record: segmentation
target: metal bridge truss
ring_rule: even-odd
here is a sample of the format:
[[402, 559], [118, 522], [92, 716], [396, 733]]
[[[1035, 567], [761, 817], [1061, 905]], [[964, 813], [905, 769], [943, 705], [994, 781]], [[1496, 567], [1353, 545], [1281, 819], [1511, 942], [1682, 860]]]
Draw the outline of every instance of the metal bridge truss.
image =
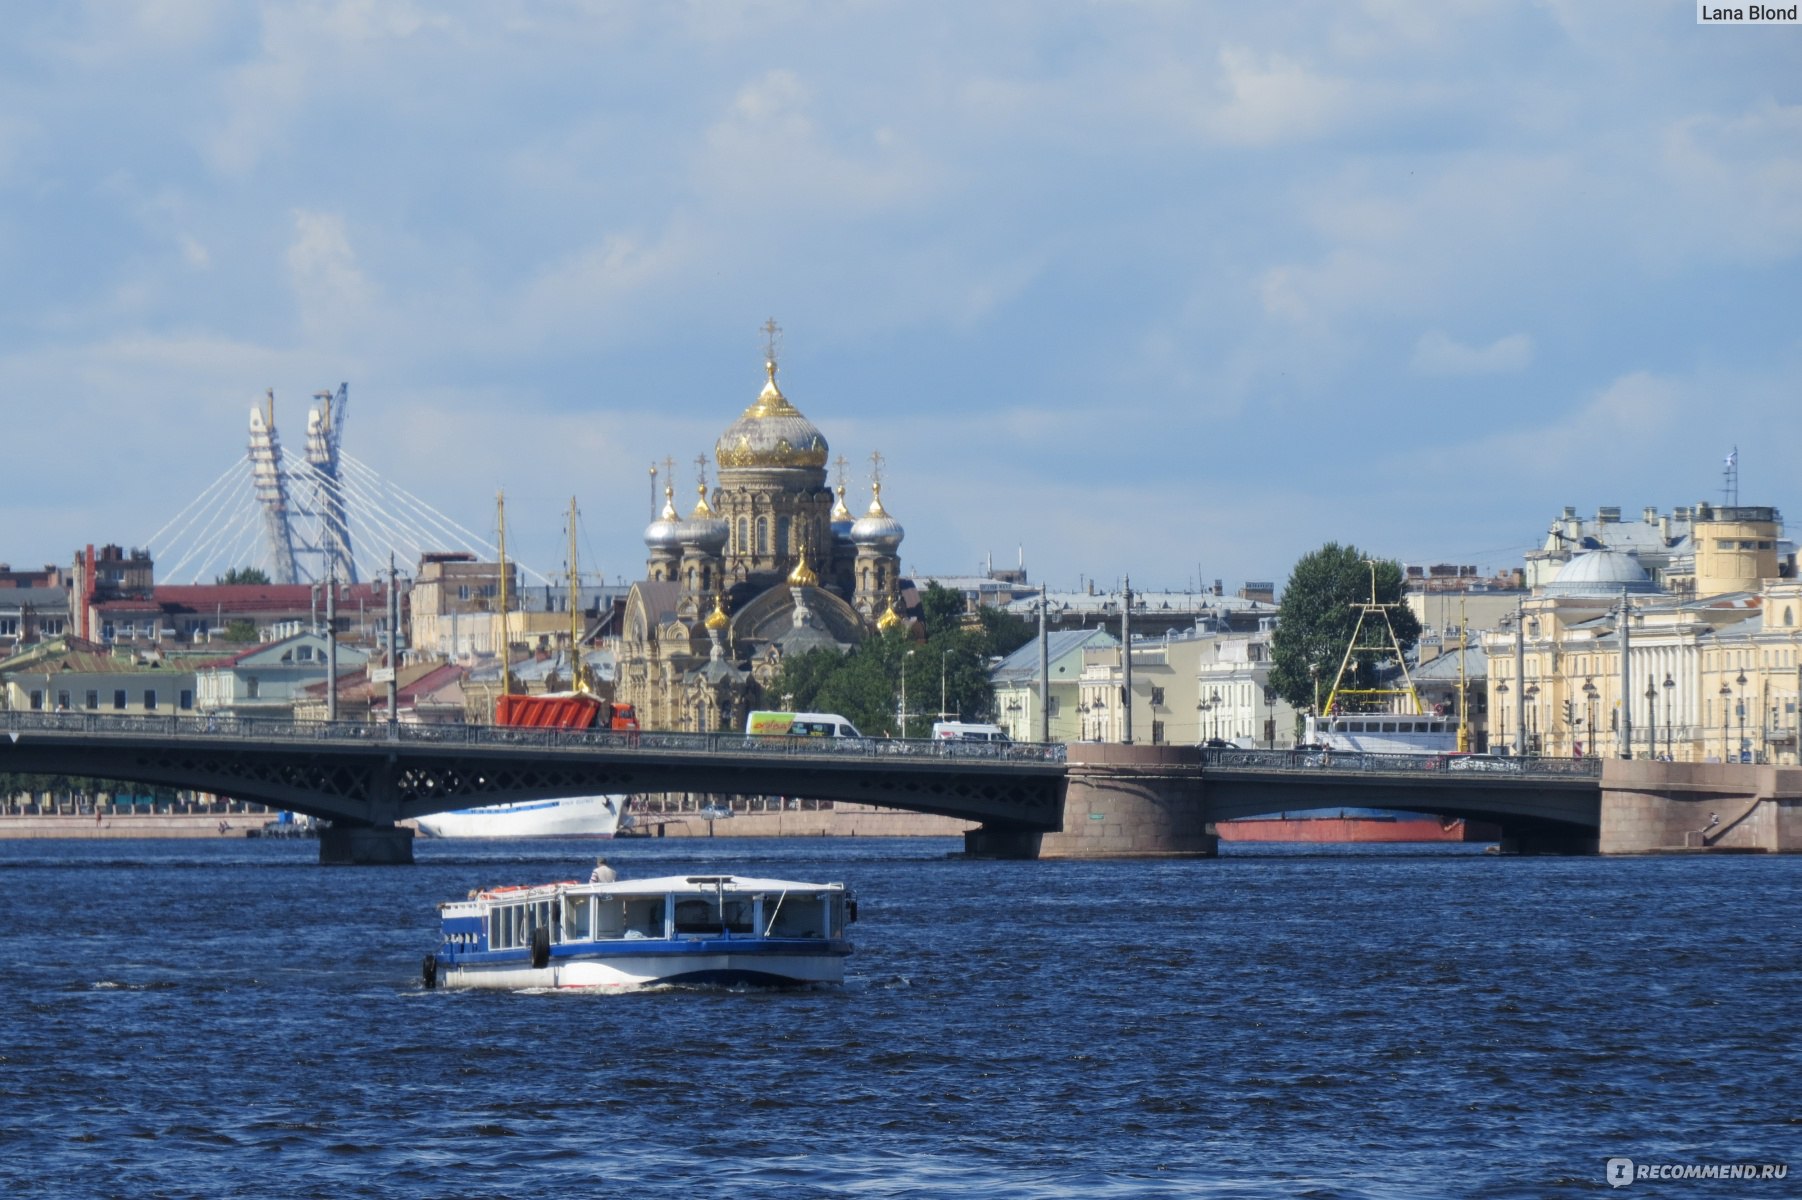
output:
[[542, 730], [457, 725], [431, 726], [279, 721], [258, 718], [138, 717], [10, 712], [0, 715], [0, 771], [85, 776], [204, 790], [345, 823], [379, 825], [454, 809], [529, 799], [602, 793], [703, 792], [784, 795], [882, 805], [1005, 825], [1055, 830], [1062, 822], [1063, 748], [872, 739], [759, 739], [740, 735]]

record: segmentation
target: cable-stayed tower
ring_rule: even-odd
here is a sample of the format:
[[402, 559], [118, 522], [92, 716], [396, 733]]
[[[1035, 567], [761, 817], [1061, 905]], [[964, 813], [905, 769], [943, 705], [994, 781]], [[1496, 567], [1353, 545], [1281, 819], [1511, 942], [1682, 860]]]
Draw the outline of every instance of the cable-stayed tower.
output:
[[255, 406], [251, 409], [249, 453], [256, 498], [263, 514], [266, 538], [271, 556], [273, 582], [280, 584], [296, 583], [296, 567], [285, 475], [281, 468], [281, 453], [275, 424], [273, 388], [266, 395], [266, 410]]
[[314, 394], [320, 405], [309, 411], [307, 434], [307, 461], [311, 469], [314, 488], [314, 510], [318, 523], [318, 549], [325, 561], [323, 576], [353, 583], [358, 582], [357, 567], [353, 553], [344, 492], [340, 479], [340, 456], [343, 428], [348, 409], [348, 382], [341, 384], [335, 396], [327, 390]]

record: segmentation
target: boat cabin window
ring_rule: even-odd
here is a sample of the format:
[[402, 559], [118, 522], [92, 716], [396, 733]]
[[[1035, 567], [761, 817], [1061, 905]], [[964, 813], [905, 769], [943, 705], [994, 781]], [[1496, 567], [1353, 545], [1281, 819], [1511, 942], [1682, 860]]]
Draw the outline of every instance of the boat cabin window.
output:
[[728, 895], [722, 898], [717, 896], [678, 896], [675, 907], [675, 934], [716, 934], [723, 930], [737, 934], [748, 934], [754, 930], [754, 901], [749, 897]]
[[565, 924], [563, 934], [564, 940], [587, 940], [591, 939], [593, 897], [583, 896], [574, 896], [566, 899], [564, 907]]
[[594, 938], [598, 940], [619, 939], [665, 938], [665, 896], [652, 896], [602, 896], [595, 899]]
[[826, 903], [816, 894], [780, 894], [763, 896], [764, 923], [770, 937], [781, 938], [814, 938], [828, 936], [828, 912]]

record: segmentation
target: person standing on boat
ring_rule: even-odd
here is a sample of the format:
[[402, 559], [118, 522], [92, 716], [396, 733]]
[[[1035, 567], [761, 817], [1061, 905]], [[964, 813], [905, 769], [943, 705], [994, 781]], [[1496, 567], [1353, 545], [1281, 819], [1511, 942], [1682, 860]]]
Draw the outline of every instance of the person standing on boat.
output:
[[606, 861], [604, 857], [598, 857], [590, 878], [590, 883], [610, 883], [617, 881], [617, 873]]

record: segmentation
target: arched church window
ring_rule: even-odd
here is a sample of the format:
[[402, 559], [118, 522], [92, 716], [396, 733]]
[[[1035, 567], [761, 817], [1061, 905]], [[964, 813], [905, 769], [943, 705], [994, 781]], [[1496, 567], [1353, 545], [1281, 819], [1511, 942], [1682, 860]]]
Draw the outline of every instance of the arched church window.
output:
[[757, 520], [756, 531], [757, 535], [756, 542], [756, 553], [760, 555], [768, 554], [768, 541], [769, 533], [767, 517], [759, 516]]
[[1783, 623], [1785, 627], [1793, 626], [1793, 620], [1792, 609], [1786, 606], [1784, 613]]
[[742, 554], [747, 553], [749, 549], [749, 527], [748, 518], [740, 517], [737, 522], [735, 553]]
[[779, 557], [785, 557], [789, 553], [791, 520], [788, 516], [780, 516], [777, 523], [777, 541], [776, 552]]

